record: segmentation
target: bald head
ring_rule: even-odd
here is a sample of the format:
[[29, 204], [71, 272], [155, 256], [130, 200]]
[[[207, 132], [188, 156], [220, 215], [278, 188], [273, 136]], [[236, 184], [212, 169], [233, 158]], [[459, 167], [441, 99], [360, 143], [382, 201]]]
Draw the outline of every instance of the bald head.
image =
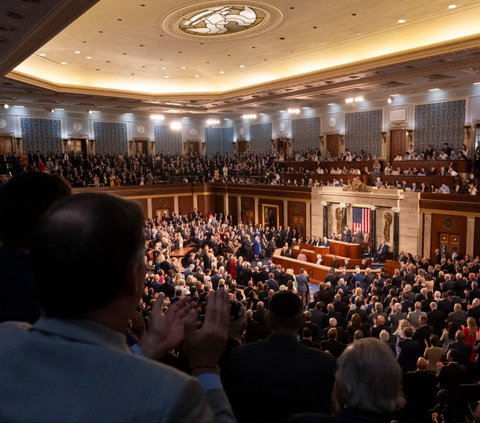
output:
[[419, 357], [417, 361], [417, 369], [423, 371], [427, 369], [427, 360], [423, 357]]
[[[41, 220], [32, 238], [32, 254], [34, 273], [41, 302], [47, 316], [70, 318], [84, 317], [88, 313], [95, 311], [108, 304], [116, 298], [132, 278], [144, 278], [144, 251], [143, 214], [136, 203], [105, 194], [79, 194], [65, 198], [54, 205]], [[140, 273], [143, 266], [143, 276]]]

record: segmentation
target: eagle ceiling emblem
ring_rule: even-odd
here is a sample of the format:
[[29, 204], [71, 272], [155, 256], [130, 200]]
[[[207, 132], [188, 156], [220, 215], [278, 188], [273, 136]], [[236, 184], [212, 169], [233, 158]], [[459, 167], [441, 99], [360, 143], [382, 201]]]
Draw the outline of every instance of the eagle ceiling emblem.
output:
[[180, 24], [180, 28], [185, 32], [197, 35], [219, 35], [238, 32], [255, 27], [263, 21], [266, 15], [249, 6], [223, 5], [225, 6], [210, 7], [210, 8], [195, 12], [189, 16]]

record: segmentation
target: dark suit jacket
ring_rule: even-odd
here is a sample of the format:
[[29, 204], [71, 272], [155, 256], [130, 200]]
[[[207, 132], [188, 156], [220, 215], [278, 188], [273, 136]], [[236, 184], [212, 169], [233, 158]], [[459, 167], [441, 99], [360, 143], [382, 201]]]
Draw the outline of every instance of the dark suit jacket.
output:
[[25, 321], [31, 323], [35, 322], [40, 316], [41, 312], [40, 304], [33, 279], [31, 259], [29, 254], [6, 247], [0, 247], [0, 322], [7, 321]]
[[418, 359], [422, 354], [423, 351], [418, 342], [407, 338], [408, 339], [401, 340], [398, 344], [400, 349], [400, 353], [398, 357], [398, 362], [400, 366], [404, 372], [410, 371], [414, 371], [416, 368], [416, 364]]
[[321, 342], [321, 347], [323, 351], [327, 351], [331, 353], [335, 358], [338, 358], [343, 352], [346, 349], [347, 345], [343, 343], [339, 342], [335, 340], [328, 339]]
[[434, 330], [434, 333], [438, 335], [439, 336], [441, 336], [443, 328], [445, 327], [446, 314], [441, 310], [436, 309], [438, 310], [433, 310], [427, 313], [427, 321], [429, 325], [433, 326]]
[[407, 372], [404, 377], [404, 392], [406, 397], [407, 403], [405, 410], [406, 415], [410, 418], [416, 418], [420, 421], [422, 417], [425, 417], [428, 410], [432, 408], [434, 404], [436, 389], [436, 377], [434, 373], [426, 371], [421, 371], [417, 370], [415, 371]]
[[459, 405], [461, 400], [461, 393], [460, 386], [465, 380], [466, 371], [464, 366], [460, 364], [456, 363], [450, 363], [442, 367], [441, 367], [437, 373], [437, 380], [440, 389], [446, 389], [449, 393], [449, 404], [453, 406]]
[[[308, 412], [330, 413], [330, 399], [333, 383], [335, 359], [328, 354], [302, 345], [293, 336], [274, 334], [265, 340], [244, 345], [232, 350], [223, 375], [226, 390], [239, 423], [247, 422], [276, 423], [286, 422], [291, 413]], [[254, 409], [246, 403], [248, 398], [258, 402]], [[257, 406], [261, 402], [263, 406]]]
[[472, 349], [471, 345], [467, 344], [464, 342], [454, 342], [450, 344], [449, 343], [448, 350], [454, 349], [457, 350], [459, 354], [458, 363], [464, 366], [468, 366], [469, 360], [472, 350]]

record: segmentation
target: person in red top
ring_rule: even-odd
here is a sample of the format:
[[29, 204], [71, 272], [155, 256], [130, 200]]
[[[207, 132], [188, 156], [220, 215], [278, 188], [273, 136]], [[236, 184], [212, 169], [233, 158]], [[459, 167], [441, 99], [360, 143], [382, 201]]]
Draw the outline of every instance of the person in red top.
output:
[[477, 354], [474, 347], [477, 337], [477, 333], [480, 329], [477, 327], [475, 319], [472, 317], [467, 317], [467, 326], [462, 325], [462, 329], [465, 336], [464, 342], [472, 347], [472, 352], [470, 356], [470, 363], [475, 363], [476, 358]]

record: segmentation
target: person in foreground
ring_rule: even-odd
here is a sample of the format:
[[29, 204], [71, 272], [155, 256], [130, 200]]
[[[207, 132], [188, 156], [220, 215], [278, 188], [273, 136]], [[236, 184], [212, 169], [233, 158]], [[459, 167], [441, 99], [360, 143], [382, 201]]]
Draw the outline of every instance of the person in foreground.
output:
[[[279, 291], [270, 298], [267, 316], [267, 321], [272, 330], [272, 334], [267, 339], [240, 346], [231, 350], [222, 370], [222, 376], [225, 383], [225, 389], [230, 400], [237, 420], [241, 423], [279, 423], [286, 422], [291, 414], [305, 411], [330, 413], [330, 399], [333, 385], [335, 360], [333, 356], [325, 352], [310, 348], [300, 343], [297, 338], [298, 330], [304, 326], [303, 305], [301, 299], [291, 291]], [[248, 401], [258, 401], [253, 410]]]
[[405, 401], [402, 395], [402, 372], [392, 352], [387, 345], [376, 338], [365, 338], [352, 343], [343, 353], [338, 360], [338, 368], [335, 375], [335, 382], [332, 395], [332, 408], [337, 411], [335, 417], [319, 414], [307, 413], [294, 415], [289, 419], [288, 423], [320, 423], [327, 422], [374, 423], [389, 422], [394, 418], [393, 413], [403, 407]]
[[[32, 327], [25, 323], [9, 322], [0, 325], [0, 376], [4, 389], [0, 389], [0, 421], [71, 422], [233, 422], [234, 418], [219, 378], [217, 361], [225, 346], [228, 328], [229, 304], [224, 290], [208, 294], [205, 318], [202, 326], [198, 327], [195, 306], [183, 299], [163, 313], [161, 299], [152, 312], [150, 330], [132, 354], [125, 341], [125, 332], [129, 318], [137, 305], [143, 290], [145, 269], [144, 256], [143, 215], [135, 203], [104, 194], [78, 194], [58, 201], [43, 217], [33, 235], [31, 244], [34, 276], [44, 314]], [[195, 378], [145, 357], [157, 359], [182, 342], [185, 353]]]
[[56, 201], [71, 194], [71, 189], [67, 182], [61, 177], [38, 172], [19, 174], [10, 180], [0, 188], [0, 322], [13, 320], [34, 323], [40, 316], [41, 310], [33, 279], [30, 249], [30, 238], [34, 227], [44, 212]]

